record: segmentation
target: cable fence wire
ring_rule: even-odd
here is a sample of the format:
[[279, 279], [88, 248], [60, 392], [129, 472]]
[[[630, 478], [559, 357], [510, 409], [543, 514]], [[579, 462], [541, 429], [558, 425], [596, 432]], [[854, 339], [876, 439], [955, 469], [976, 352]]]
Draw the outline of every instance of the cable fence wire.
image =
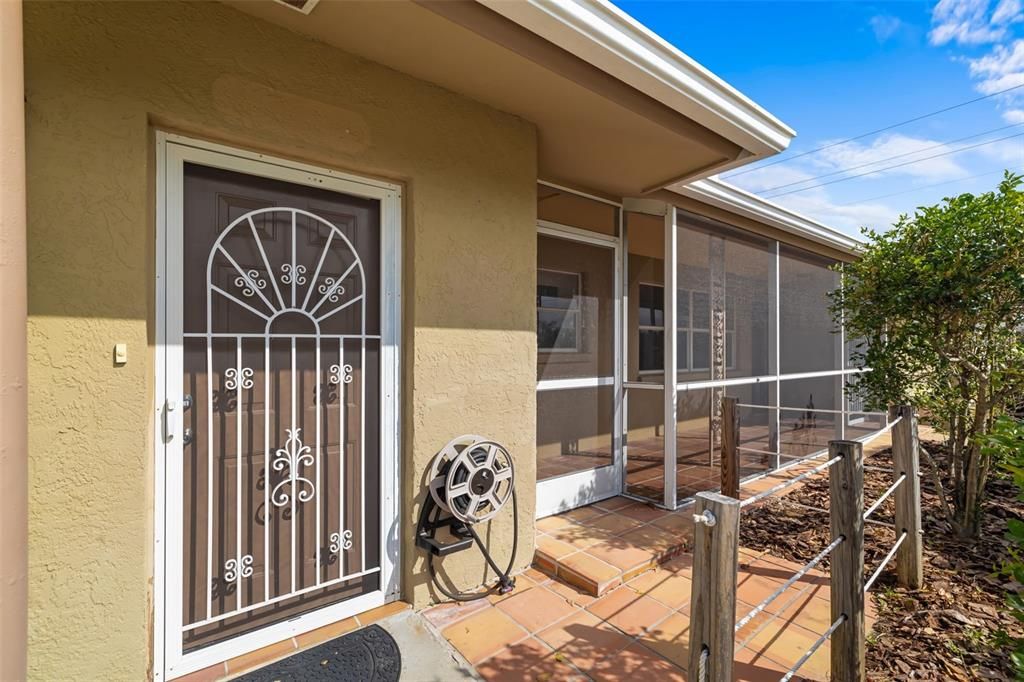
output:
[[775, 494], [795, 485], [800, 482], [809, 477], [817, 474], [827, 469], [842, 459], [841, 455], [835, 457], [812, 469], [791, 479], [743, 500], [740, 504], [741, 509], [760, 500]]
[[806, 564], [785, 582], [778, 587], [774, 592], [756, 606], [745, 616], [736, 623], [734, 627], [735, 632], [739, 630], [748, 623], [798, 580], [815, 567], [838, 546], [843, 542], [845, 536], [840, 536]]
[[863, 519], [866, 520], [880, 507], [885, 500], [893, 494], [900, 485], [904, 483], [907, 478], [907, 474], [903, 473], [863, 514]]
[[907, 531], [903, 531], [889, 552], [866, 582], [864, 588], [864, 592], [867, 593], [887, 565], [895, 555], [900, 546], [907, 537]]
[[[829, 454], [828, 449], [823, 449], [819, 452], [805, 456], [799, 456], [775, 450], [767, 450], [742, 446], [736, 446], [735, 451], [765, 456], [789, 457], [794, 460], [776, 469], [770, 470], [761, 475], [749, 480], [740, 481], [741, 486], [749, 484], [752, 480], [781, 471], [802, 462], [818, 459]], [[864, 445], [886, 433], [903, 418], [901, 417], [888, 423], [880, 430], [854, 440]], [[812, 411], [821, 411], [842, 414], [861, 414], [887, 417], [886, 413], [874, 412], [857, 412], [826, 410], [808, 410]], [[750, 407], [770, 409], [804, 409], [802, 408], [776, 408], [769, 406], [762, 406], [746, 404], [738, 404], [738, 407]], [[865, 470], [872, 470], [883, 471], [887, 470], [880, 467], [873, 467], [865, 466]], [[750, 502], [745, 501], [743, 507]], [[757, 496], [758, 500], [762, 496]]]
[[846, 614], [842, 614], [832, 624], [826, 632], [821, 635], [818, 639], [784, 676], [780, 678], [780, 682], [789, 682], [801, 667], [817, 650], [824, 642], [828, 640], [835, 631], [847, 618]]
[[855, 441], [859, 442], [863, 445], [865, 445], [885, 434], [893, 428], [898, 423], [904, 418], [901, 416], [891, 422], [889, 422], [881, 429], [869, 435], [854, 439]]

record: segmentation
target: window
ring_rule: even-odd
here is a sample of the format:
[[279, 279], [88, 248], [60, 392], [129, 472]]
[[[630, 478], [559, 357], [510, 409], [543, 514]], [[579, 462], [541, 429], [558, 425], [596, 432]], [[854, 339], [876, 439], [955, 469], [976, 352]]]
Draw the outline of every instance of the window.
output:
[[[711, 308], [709, 293], [681, 289], [678, 293], [677, 304], [677, 365], [679, 371], [709, 370], [711, 352]], [[664, 289], [662, 285], [639, 284], [639, 371], [644, 372], [661, 372], [664, 367]], [[726, 297], [726, 368], [733, 367], [735, 352], [735, 321], [729, 313], [733, 307], [732, 299]]]
[[537, 338], [538, 350], [550, 352], [580, 352], [580, 308], [581, 274], [538, 269], [537, 282]]

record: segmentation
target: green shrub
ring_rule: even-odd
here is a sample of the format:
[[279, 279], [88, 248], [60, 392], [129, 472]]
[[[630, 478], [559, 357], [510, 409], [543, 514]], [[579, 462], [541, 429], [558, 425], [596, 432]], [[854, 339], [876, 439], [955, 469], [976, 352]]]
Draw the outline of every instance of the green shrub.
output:
[[973, 539], [980, 532], [985, 483], [994, 461], [981, 448], [997, 417], [1012, 411], [1024, 390], [1024, 194], [1021, 190], [1022, 177], [1008, 173], [996, 191], [977, 195], [961, 194], [933, 206], [919, 208], [913, 216], [902, 216], [888, 232], [866, 231], [868, 240], [859, 259], [844, 266], [841, 286], [832, 298], [835, 319], [845, 323], [849, 339], [858, 340], [853, 361], [873, 371], [854, 376], [852, 390], [873, 407], [910, 403], [921, 409], [922, 419], [946, 434], [949, 454], [946, 464], [951, 487], [948, 501], [943, 491], [943, 511], [956, 534]]
[[[996, 420], [982, 447], [988, 450], [988, 454], [1006, 470], [1010, 472], [1019, 491], [1018, 497], [1024, 501], [1024, 422], [1004, 415]], [[1007, 537], [1012, 543], [1010, 558], [1003, 566], [1003, 573], [1017, 583], [1017, 589], [1008, 593], [1006, 603], [1010, 613], [1018, 622], [1024, 623], [1024, 535], [1024, 521], [1017, 519], [1007, 519], [1008, 529]], [[1018, 679], [1024, 679], [1024, 638], [1019, 638], [1012, 642], [1013, 648], [1010, 655], [1017, 671]]]

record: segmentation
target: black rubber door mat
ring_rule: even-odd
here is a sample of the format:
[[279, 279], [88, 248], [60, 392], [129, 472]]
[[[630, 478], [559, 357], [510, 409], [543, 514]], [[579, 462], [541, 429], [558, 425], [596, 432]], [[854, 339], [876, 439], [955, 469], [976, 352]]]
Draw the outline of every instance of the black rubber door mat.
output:
[[278, 682], [331, 680], [341, 682], [398, 682], [401, 671], [401, 655], [395, 639], [385, 630], [377, 625], [372, 625], [345, 635], [237, 678], [246, 682]]

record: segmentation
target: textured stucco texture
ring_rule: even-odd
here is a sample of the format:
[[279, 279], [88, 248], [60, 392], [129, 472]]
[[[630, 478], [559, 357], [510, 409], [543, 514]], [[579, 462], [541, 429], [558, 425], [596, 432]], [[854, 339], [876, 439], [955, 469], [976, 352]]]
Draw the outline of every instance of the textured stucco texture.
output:
[[[507, 445], [516, 458], [521, 520], [519, 568], [528, 564], [532, 551], [535, 474], [535, 350], [534, 329], [536, 132], [530, 123], [217, 4], [161, 3], [27, 3], [25, 21], [29, 193], [30, 381], [30, 678], [37, 680], [139, 680], [150, 676], [153, 572], [155, 312], [154, 130], [165, 129], [352, 172], [391, 179], [404, 184], [404, 292], [401, 521], [403, 597], [421, 606], [431, 600], [422, 558], [411, 543], [427, 462], [450, 437], [467, 432], [484, 434]], [[485, 578], [482, 559], [469, 551], [444, 561], [452, 582], [468, 588]], [[485, 533], [504, 555], [512, 537], [508, 514]], [[113, 364], [113, 345], [127, 343], [128, 364]]]

